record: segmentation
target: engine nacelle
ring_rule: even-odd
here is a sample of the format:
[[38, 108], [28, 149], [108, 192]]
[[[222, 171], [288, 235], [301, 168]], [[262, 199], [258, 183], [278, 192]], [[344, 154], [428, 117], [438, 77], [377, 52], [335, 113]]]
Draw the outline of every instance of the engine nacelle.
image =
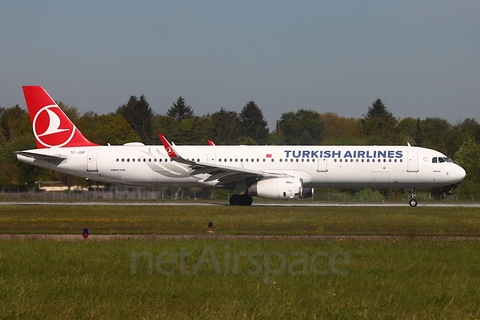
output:
[[303, 180], [296, 178], [275, 178], [273, 179], [269, 179], [261, 180], [252, 185], [248, 189], [248, 194], [252, 196], [257, 196], [262, 198], [271, 199], [286, 199], [301, 198], [303, 189]]

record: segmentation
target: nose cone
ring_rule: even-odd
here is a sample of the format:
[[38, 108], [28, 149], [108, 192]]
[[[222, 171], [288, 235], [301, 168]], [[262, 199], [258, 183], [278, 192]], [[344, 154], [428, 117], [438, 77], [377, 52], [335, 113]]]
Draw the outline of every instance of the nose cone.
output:
[[456, 182], [459, 182], [463, 180], [466, 175], [466, 171], [460, 166], [459, 165], [455, 165], [455, 167], [452, 173], [453, 173], [452, 177], [453, 176]]

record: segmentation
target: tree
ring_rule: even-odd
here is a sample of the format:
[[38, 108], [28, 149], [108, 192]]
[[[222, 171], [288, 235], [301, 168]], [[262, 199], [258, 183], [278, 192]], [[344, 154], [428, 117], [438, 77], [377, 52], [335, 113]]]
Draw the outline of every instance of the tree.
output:
[[310, 145], [321, 144], [323, 124], [318, 113], [316, 111], [300, 109], [296, 112], [291, 112], [283, 113], [280, 120], [277, 124], [277, 133], [282, 139], [284, 144], [297, 145], [301, 144]]
[[420, 118], [417, 118], [416, 128], [415, 135], [415, 144], [420, 147], [422, 147], [424, 139], [422, 129]]
[[174, 119], [178, 122], [182, 122], [184, 120], [194, 117], [194, 113], [191, 107], [191, 106], [186, 104], [184, 98], [180, 96], [173, 104], [167, 112], [166, 116]]
[[379, 144], [390, 144], [398, 142], [398, 137], [395, 131], [397, 120], [386, 107], [382, 100], [378, 98], [375, 102], [373, 102], [371, 107], [369, 107], [367, 112], [362, 120], [363, 133], [366, 135], [370, 143]]
[[343, 145], [354, 144], [364, 144], [364, 142], [361, 133], [360, 121], [356, 119], [350, 118], [340, 117], [335, 113], [329, 112], [324, 113], [319, 115], [319, 116], [322, 127], [322, 135], [321, 142], [324, 144], [339, 144]]
[[248, 137], [252, 138], [258, 144], [266, 144], [268, 137], [269, 133], [267, 121], [264, 119], [262, 111], [259, 108], [252, 100], [243, 107], [239, 115], [240, 122], [242, 130], [242, 135]]
[[[75, 124], [77, 127], [84, 135], [86, 137], [93, 142], [102, 144], [98, 141], [95, 139], [93, 131], [95, 130], [96, 117], [97, 119], [98, 115], [98, 114], [92, 111], [90, 111], [85, 113], [79, 118]], [[122, 117], [124, 119], [125, 123], [127, 121]], [[134, 130], [132, 129], [130, 127], [130, 130]]]
[[25, 163], [16, 160], [14, 151], [33, 149], [36, 148], [35, 144], [35, 140], [32, 133], [31, 133], [20, 136], [14, 137], [7, 142], [6, 143], [3, 149], [3, 156], [2, 169], [0, 172], [0, 181], [8, 186], [33, 186], [34, 182], [41, 180], [50, 175], [50, 170], [45, 169]]
[[448, 147], [449, 153], [454, 154], [460, 147], [464, 142], [470, 138], [479, 143], [480, 143], [480, 125], [475, 119], [467, 118], [461, 122], [459, 122], [451, 128], [451, 134], [449, 134], [447, 138], [448, 140]]
[[0, 164], [2, 164], [2, 162], [4, 159], [4, 150], [6, 142], [6, 139], [2, 128], [0, 126]]
[[117, 113], [123, 116], [126, 120], [137, 133], [143, 143], [151, 143], [157, 140], [153, 133], [153, 119], [154, 115], [144, 95], [141, 95], [139, 99], [135, 96], [131, 96], [127, 104], [122, 106], [117, 109]]
[[221, 107], [220, 111], [216, 112], [211, 115], [212, 127], [212, 132], [211, 139], [217, 144], [234, 144], [238, 143], [238, 139], [242, 134], [241, 124], [237, 112], [233, 111], [227, 111]]
[[94, 121], [94, 126], [91, 131], [91, 139], [97, 143], [105, 145], [109, 143], [113, 145], [120, 145], [129, 142], [141, 141], [139, 135], [123, 117], [117, 114], [110, 113], [106, 115], [95, 115], [93, 119]]
[[447, 143], [449, 138], [449, 134], [451, 134], [451, 125], [444, 119], [436, 117], [434, 118], [427, 118], [423, 120], [421, 125], [424, 139], [424, 147], [431, 148], [439, 151], [448, 155], [452, 155], [448, 151], [447, 147]]
[[407, 142], [413, 145], [417, 145], [415, 141], [415, 137], [416, 135], [418, 122], [417, 119], [415, 119], [411, 117], [407, 117], [398, 121], [396, 128], [399, 138], [400, 141], [401, 139], [402, 144], [406, 144]]
[[457, 163], [464, 168], [467, 174], [463, 181], [460, 184], [461, 192], [468, 194], [478, 194], [480, 191], [480, 166], [478, 166], [478, 160], [480, 157], [480, 144], [471, 137], [464, 142], [456, 153], [454, 158], [456, 163]]
[[205, 145], [210, 137], [209, 136], [211, 129], [211, 121], [210, 117], [206, 116], [201, 117], [195, 116], [184, 120], [176, 125], [173, 133], [172, 140], [178, 143], [183, 144], [194, 144]]
[[28, 113], [17, 105], [8, 109], [0, 108], [0, 126], [3, 130], [3, 132], [7, 141], [16, 137], [26, 134], [30, 134], [32, 131], [31, 127], [30, 120]]
[[73, 123], [77, 124], [79, 117], [80, 119], [80, 114], [77, 107], [73, 106], [70, 106], [61, 101], [58, 101], [57, 104]]
[[157, 115], [155, 118], [155, 131], [161, 133], [165, 133], [167, 138], [177, 144], [198, 144], [205, 145], [208, 139], [212, 139], [211, 134], [212, 125], [210, 116], [199, 117], [195, 116], [178, 122], [173, 118], [167, 116]]

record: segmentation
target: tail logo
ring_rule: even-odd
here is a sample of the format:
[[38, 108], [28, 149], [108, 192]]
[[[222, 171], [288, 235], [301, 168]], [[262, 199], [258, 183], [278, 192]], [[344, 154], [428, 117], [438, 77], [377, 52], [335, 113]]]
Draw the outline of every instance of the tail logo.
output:
[[76, 128], [64, 115], [60, 108], [56, 105], [49, 105], [40, 109], [36, 114], [33, 120], [33, 130], [35, 137], [39, 143], [48, 148], [53, 147], [61, 147], [69, 143], [72, 139], [75, 133]]

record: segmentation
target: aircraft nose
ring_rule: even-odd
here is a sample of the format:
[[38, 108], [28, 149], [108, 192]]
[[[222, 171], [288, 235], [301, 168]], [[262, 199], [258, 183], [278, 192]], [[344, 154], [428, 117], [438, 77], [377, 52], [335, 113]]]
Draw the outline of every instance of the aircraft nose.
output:
[[454, 171], [455, 180], [456, 178], [459, 181], [463, 180], [466, 175], [466, 172], [461, 166], [457, 165]]

